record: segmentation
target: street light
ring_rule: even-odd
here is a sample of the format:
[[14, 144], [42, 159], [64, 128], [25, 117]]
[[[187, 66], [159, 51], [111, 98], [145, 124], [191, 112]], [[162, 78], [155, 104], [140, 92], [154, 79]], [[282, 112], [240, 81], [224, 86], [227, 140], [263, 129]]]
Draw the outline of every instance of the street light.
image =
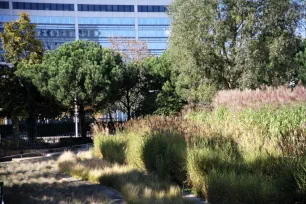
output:
[[74, 101], [75, 109], [74, 108], [75, 112], [74, 114], [75, 116], [75, 137], [78, 137], [78, 112], [77, 99], [75, 95]]

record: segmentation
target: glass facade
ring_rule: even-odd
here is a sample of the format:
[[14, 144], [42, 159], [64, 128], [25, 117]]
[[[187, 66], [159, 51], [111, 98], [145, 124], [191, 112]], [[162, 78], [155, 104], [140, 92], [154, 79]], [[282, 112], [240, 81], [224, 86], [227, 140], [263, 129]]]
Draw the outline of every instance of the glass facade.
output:
[[135, 18], [93, 18], [81, 17], [78, 19], [79, 23], [79, 38], [82, 40], [89, 40], [97, 42], [104, 46], [108, 47], [110, 44], [108, 40], [108, 38], [113, 37], [118, 37], [118, 36], [126, 38], [134, 38], [134, 40], [136, 35], [135, 24]]
[[138, 34], [139, 40], [146, 42], [147, 42], [149, 51], [153, 54], [161, 54], [166, 48], [169, 30], [169, 22], [168, 18], [138, 18]]
[[134, 5], [102, 5], [84, 4], [78, 4], [78, 11], [88, 11], [105, 12], [134, 12]]
[[167, 6], [161, 5], [162, 6], [156, 5], [138, 5], [138, 12], [167, 12]]
[[[121, 5], [74, 4], [68, 2], [74, 2], [67, 0], [62, 4], [49, 2], [45, 0], [37, 0], [37, 3], [31, 2], [16, 2], [12, 0], [12, 8], [9, 8], [9, 2], [0, 1], [0, 9], [11, 9], [12, 16], [6, 13], [0, 14], [0, 32], [3, 32], [3, 23], [18, 19], [17, 11], [14, 9], [29, 10], [31, 21], [36, 24], [37, 37], [43, 41], [44, 49], [49, 50], [55, 49], [63, 43], [73, 41], [77, 39], [94, 41], [99, 43], [103, 46], [109, 47], [110, 43], [108, 39], [112, 37], [121, 37], [129, 39], [138, 39], [147, 43], [149, 51], [154, 55], [159, 55], [166, 49], [169, 30], [169, 18], [163, 13], [167, 11], [167, 6], [161, 5], [136, 5], [138, 10], [139, 16], [135, 10], [135, 5], [123, 5], [126, 1]], [[49, 11], [68, 11], [65, 17]], [[0, 56], [4, 52], [0, 48]], [[102, 15], [107, 17], [97, 17], [97, 15]], [[126, 14], [120, 16], [120, 12]], [[152, 11], [157, 13], [151, 15]], [[106, 14], [98, 14], [98, 12], [104, 13]], [[41, 10], [36, 13], [35, 10]], [[76, 12], [73, 8], [77, 8]], [[4, 60], [0, 58], [0, 62]], [[147, 12], [144, 17], [144, 12]]]
[[0, 9], [9, 9], [9, 2], [0, 1]]
[[72, 4], [64, 4], [46, 3], [38, 3], [20, 2], [13, 2], [13, 9], [26, 10], [46, 10], [63, 11], [74, 11], [74, 5]]

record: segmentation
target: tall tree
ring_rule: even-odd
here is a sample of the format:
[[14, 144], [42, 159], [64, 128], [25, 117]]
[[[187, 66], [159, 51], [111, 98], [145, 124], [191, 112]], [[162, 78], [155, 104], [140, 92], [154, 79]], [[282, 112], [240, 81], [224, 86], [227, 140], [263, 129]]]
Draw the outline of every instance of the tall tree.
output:
[[121, 75], [122, 60], [120, 55], [109, 49], [103, 48], [97, 43], [85, 41], [76, 41], [64, 44], [55, 50], [47, 53], [44, 56], [41, 64], [31, 66], [26, 68], [22, 74], [27, 77], [32, 79], [32, 81], [44, 95], [49, 94], [55, 97], [60, 102], [68, 108], [72, 106], [76, 97], [79, 108], [81, 132], [81, 136], [86, 136], [85, 127], [85, 111], [89, 109], [94, 110], [104, 107], [111, 101], [119, 99], [115, 97], [118, 95], [118, 85]]
[[262, 84], [271, 85], [278, 85], [287, 82], [288, 78], [288, 72], [292, 69], [293, 57], [297, 47], [297, 38], [295, 34], [305, 10], [305, 6], [304, 1], [298, 0], [217, 0], [174, 0], [169, 8], [169, 15], [172, 20], [170, 40], [170, 58], [179, 73], [178, 88], [183, 92], [187, 93], [191, 90], [202, 90], [198, 87], [207, 87], [212, 90], [216, 89], [251, 88], [255, 88]]
[[19, 14], [19, 19], [10, 22], [4, 23], [4, 32], [0, 33], [0, 37], [2, 42], [2, 47], [5, 52], [4, 55], [5, 61], [11, 63], [15, 66], [20, 63], [31, 64], [40, 63], [43, 53], [43, 49], [41, 40], [36, 39], [35, 29], [37, 24], [31, 24], [29, 14], [20, 12]]
[[[4, 56], [7, 63], [11, 65], [4, 65], [0, 67], [0, 90], [1, 94], [0, 99], [0, 115], [10, 117], [17, 122], [17, 118], [20, 117], [27, 118], [27, 122], [34, 127], [35, 125], [35, 118], [54, 117], [60, 114], [62, 109], [57, 102], [56, 104], [54, 98], [42, 96], [35, 86], [28, 80], [15, 74], [17, 69], [21, 69], [26, 65], [30, 65], [40, 63], [43, 53], [42, 42], [35, 37], [35, 24], [31, 24], [29, 15], [26, 13], [19, 13], [19, 19], [4, 24], [4, 32], [0, 34], [0, 38], [2, 42], [2, 47], [4, 51]], [[33, 130], [28, 136], [32, 138], [35, 136]]]

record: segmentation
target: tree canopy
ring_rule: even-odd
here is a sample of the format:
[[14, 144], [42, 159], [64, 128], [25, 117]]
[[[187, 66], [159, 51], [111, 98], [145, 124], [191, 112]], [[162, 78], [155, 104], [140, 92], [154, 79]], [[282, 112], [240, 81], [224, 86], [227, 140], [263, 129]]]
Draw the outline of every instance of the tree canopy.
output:
[[[75, 41], [70, 43], [66, 43], [53, 51], [46, 52], [42, 60], [42, 64], [33, 65], [24, 69], [21, 74], [26, 77], [30, 78], [42, 93], [44, 95], [49, 95], [53, 96], [67, 108], [73, 106], [75, 97], [76, 97], [80, 112], [80, 120], [81, 126], [84, 125], [85, 110], [96, 110], [105, 106], [119, 95], [118, 90], [119, 81], [121, 76], [121, 70], [122, 61], [120, 55], [109, 49], [103, 47], [97, 43], [85, 41]], [[84, 137], [84, 132], [81, 133]]]
[[30, 121], [38, 118], [50, 117], [49, 118], [58, 116], [62, 110], [59, 104], [55, 102], [54, 98], [50, 97], [43, 97], [37, 89], [30, 81], [21, 76], [17, 76], [16, 73], [18, 66], [21, 70], [24, 65], [32, 65], [40, 62], [43, 54], [42, 42], [35, 37], [35, 24], [31, 24], [29, 16], [27, 13], [19, 13], [19, 19], [4, 24], [4, 29], [3, 33], [0, 33], [0, 37], [2, 42], [2, 47], [4, 51], [4, 55], [6, 62], [12, 65], [2, 65], [0, 68], [0, 90], [1, 94], [0, 101], [0, 115], [15, 119], [19, 117], [28, 118]]
[[35, 28], [36, 28], [36, 24], [31, 23], [28, 13], [24, 13], [20, 12], [19, 14], [19, 18], [15, 21], [4, 23], [4, 32], [0, 34], [0, 38], [2, 42], [2, 47], [4, 51], [4, 57], [7, 62], [12, 63], [15, 67], [19, 63], [32, 64], [39, 63], [41, 59], [43, 54], [43, 49], [41, 40], [36, 39]]
[[183, 93], [190, 92], [190, 90], [200, 90], [204, 87], [208, 87], [209, 90], [207, 96], [216, 89], [255, 88], [263, 84], [272, 86], [282, 84], [288, 82], [288, 73], [294, 71], [296, 67], [294, 56], [297, 51], [297, 46], [299, 41], [296, 35], [296, 30], [300, 25], [305, 9], [305, 5], [303, 1], [297, 0], [222, 0], [218, 1], [210, 0], [174, 0], [169, 8], [169, 13], [171, 20], [171, 29], [169, 53], [174, 67], [179, 72], [178, 83], [178, 90]]

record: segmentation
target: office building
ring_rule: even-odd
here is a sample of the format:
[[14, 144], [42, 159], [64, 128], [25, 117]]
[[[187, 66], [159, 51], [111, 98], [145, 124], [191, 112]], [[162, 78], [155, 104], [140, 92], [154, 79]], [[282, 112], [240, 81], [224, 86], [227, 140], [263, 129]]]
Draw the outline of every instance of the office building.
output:
[[[147, 43], [149, 52], [154, 55], [159, 55], [166, 49], [167, 43], [167, 39], [169, 32], [169, 20], [166, 13], [167, 7], [171, 0], [91, 0], [67, 0], [63, 1], [57, 0], [0, 0], [0, 32], [3, 32], [3, 23], [18, 19], [18, 12], [28, 12], [31, 18], [31, 22], [37, 24], [37, 37], [42, 40], [45, 50], [52, 50], [66, 42], [77, 40], [89, 40], [97, 42], [106, 47], [110, 47], [109, 37], [121, 37], [129, 39], [138, 39]], [[0, 55], [4, 52], [0, 49]]]

